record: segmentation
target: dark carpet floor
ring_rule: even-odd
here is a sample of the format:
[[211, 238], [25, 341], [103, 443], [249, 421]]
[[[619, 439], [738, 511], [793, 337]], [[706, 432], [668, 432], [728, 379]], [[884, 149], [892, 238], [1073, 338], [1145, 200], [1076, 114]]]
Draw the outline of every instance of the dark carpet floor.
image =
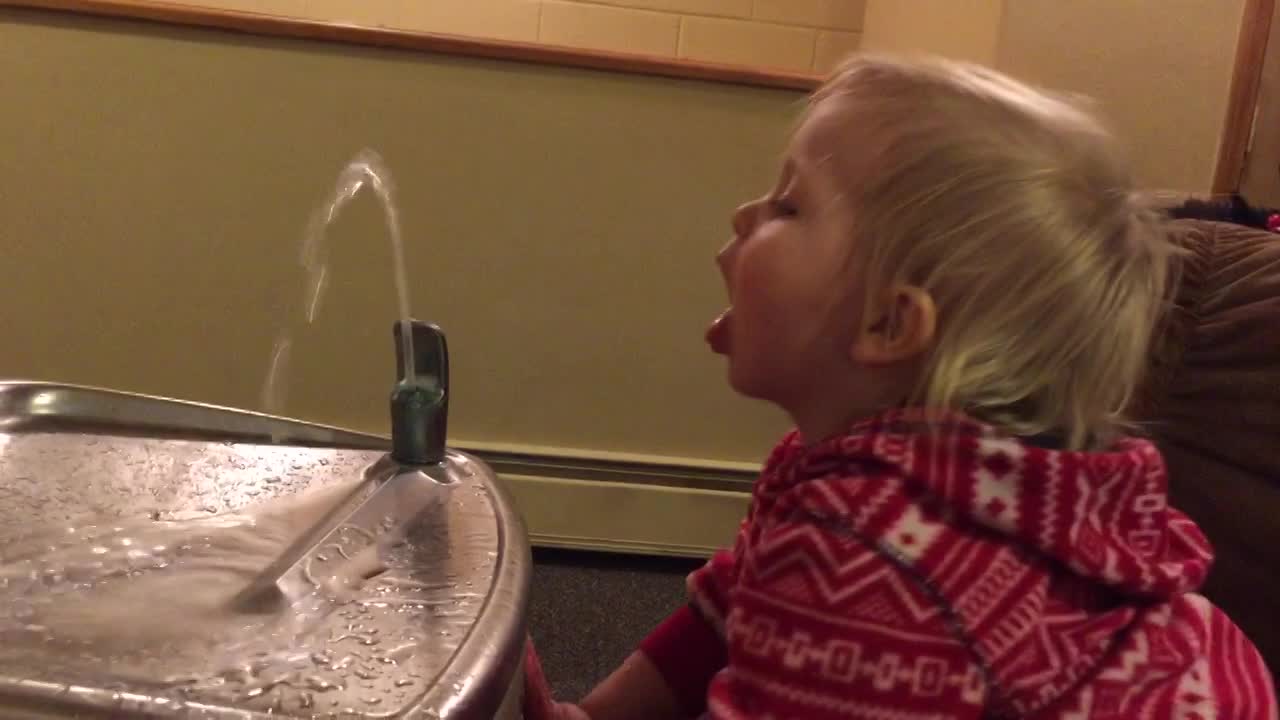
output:
[[560, 700], [577, 701], [624, 660], [655, 625], [686, 602], [684, 579], [701, 561], [539, 549], [535, 550], [530, 613], [530, 630], [549, 683]]

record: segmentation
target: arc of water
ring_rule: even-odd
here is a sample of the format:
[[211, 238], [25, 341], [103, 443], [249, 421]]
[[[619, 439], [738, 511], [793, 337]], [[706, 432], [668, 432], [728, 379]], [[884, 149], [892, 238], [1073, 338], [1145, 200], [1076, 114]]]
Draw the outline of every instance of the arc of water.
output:
[[[409, 294], [400, 222], [395, 202], [395, 192], [389, 169], [379, 154], [370, 149], [363, 149], [339, 173], [334, 191], [326, 202], [312, 215], [302, 242], [299, 262], [306, 276], [306, 288], [303, 295], [305, 320], [308, 325], [313, 324], [318, 317], [329, 279], [328, 254], [326, 244], [328, 228], [337, 220], [343, 208], [356, 198], [362, 188], [368, 187], [380, 201], [386, 221], [392, 251], [393, 275], [399, 314], [403, 327], [409, 327], [410, 313]], [[264, 412], [281, 415], [287, 395], [282, 379], [288, 368], [292, 346], [291, 322], [287, 320], [274, 344], [270, 363], [262, 392]], [[413, 358], [412, 333], [399, 333], [404, 358]], [[414, 382], [413, 362], [407, 362], [404, 369], [406, 382]]]

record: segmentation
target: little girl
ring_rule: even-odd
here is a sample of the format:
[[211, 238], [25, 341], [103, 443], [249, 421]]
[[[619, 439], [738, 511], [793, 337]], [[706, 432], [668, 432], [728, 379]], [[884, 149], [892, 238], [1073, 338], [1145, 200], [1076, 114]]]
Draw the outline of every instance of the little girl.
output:
[[540, 683], [531, 681], [528, 716], [603, 720], [711, 717], [723, 719], [1126, 718], [1277, 718], [1272, 680], [1257, 651], [1227, 617], [1194, 591], [1209, 572], [1212, 548], [1190, 520], [1167, 505], [1164, 462], [1152, 443], [1131, 435], [1123, 413], [1138, 387], [1175, 260], [1155, 216], [1139, 206], [1109, 134], [1075, 105], [979, 67], [939, 61], [910, 62], [860, 56], [845, 63], [815, 95], [790, 144], [775, 188], [733, 214], [734, 237], [718, 256], [732, 305], [707, 331], [711, 348], [727, 357], [729, 381], [739, 393], [778, 404], [798, 428], [774, 450], [754, 488], [752, 504], [732, 550], [722, 551], [688, 579], [691, 601], [654, 631], [630, 659], [577, 706], [550, 704]]

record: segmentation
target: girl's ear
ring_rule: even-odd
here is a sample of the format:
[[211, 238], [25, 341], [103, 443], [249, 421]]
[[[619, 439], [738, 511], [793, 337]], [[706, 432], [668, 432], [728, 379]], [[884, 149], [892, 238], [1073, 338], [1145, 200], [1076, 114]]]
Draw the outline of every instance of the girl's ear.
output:
[[930, 294], [921, 288], [903, 285], [890, 288], [884, 293], [882, 302], [868, 309], [866, 322], [857, 335], [850, 350], [850, 357], [860, 364], [872, 366], [886, 366], [908, 360], [926, 351], [934, 341], [936, 329], [936, 306]]

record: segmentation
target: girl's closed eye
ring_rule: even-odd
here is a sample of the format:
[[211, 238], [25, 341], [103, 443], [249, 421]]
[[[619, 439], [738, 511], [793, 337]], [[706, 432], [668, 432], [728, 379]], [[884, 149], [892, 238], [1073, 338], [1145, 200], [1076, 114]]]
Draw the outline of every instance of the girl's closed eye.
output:
[[771, 200], [769, 204], [774, 216], [780, 218], [786, 218], [793, 217], [799, 213], [794, 202], [790, 199], [786, 197], [779, 197]]

